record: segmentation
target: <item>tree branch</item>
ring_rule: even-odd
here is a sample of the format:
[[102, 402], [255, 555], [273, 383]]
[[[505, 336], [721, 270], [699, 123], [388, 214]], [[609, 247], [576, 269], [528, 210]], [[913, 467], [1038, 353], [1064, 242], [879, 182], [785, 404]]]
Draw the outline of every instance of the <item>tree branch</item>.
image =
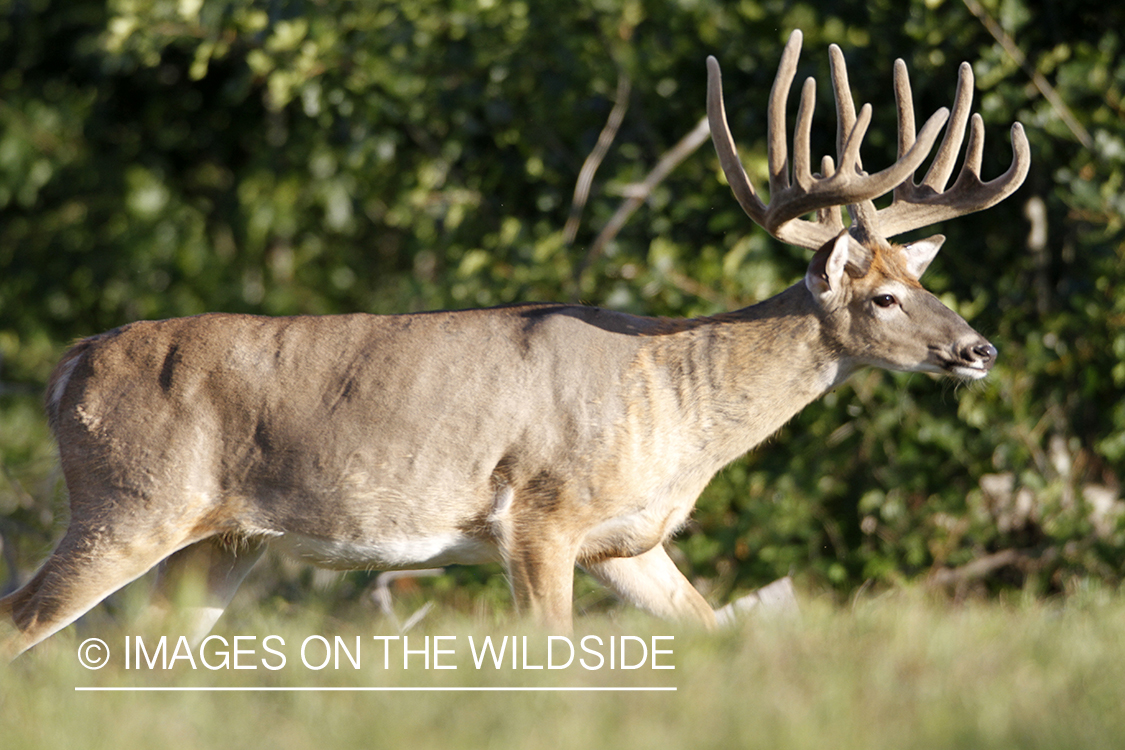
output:
[[615, 103], [593, 149], [584, 162], [577, 181], [567, 222], [564, 227], [564, 242], [568, 245], [573, 243], [577, 233], [582, 212], [587, 201], [593, 178], [613, 141], [622, 122], [628, 106], [628, 101], [631, 85], [629, 77], [622, 68], [619, 73]]
[[710, 134], [707, 118], [703, 117], [698, 124], [673, 147], [665, 153], [643, 181], [630, 187], [627, 198], [605, 225], [591, 246], [586, 256], [574, 273], [575, 295], [580, 287], [581, 276], [589, 266], [602, 252], [604, 248], [624, 226], [633, 213], [646, 201], [653, 191], [667, 176], [670, 172], [704, 143]]

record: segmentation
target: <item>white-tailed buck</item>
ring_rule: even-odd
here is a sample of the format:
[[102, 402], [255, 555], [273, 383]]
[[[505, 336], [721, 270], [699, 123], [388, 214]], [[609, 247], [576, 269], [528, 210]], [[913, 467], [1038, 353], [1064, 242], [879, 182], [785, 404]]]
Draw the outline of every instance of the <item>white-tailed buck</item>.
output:
[[[810, 128], [815, 86], [810, 78], [802, 91], [789, 170], [785, 129], [787, 97], [800, 53], [801, 34], [792, 33], [768, 105], [769, 205], [759, 200], [739, 161], [724, 115], [718, 63], [709, 57], [707, 107], [715, 146], [733, 192], [750, 217], [777, 238], [815, 251], [805, 279], [765, 302], [734, 312], [692, 320], [649, 319], [591, 307], [549, 304], [393, 316], [353, 315], [275, 318], [225, 314], [136, 323], [80, 341], [63, 357], [50, 379], [45, 399], [70, 497], [70, 525], [54, 553], [26, 586], [0, 601], [0, 613], [15, 625], [7, 647], [18, 654], [74, 620], [111, 593], [168, 558], [168, 570], [203, 564], [210, 598], [200, 615], [202, 632], [210, 627], [267, 544], [331, 569], [393, 569], [501, 560], [508, 572], [517, 608], [552, 629], [570, 629], [574, 566], [582, 566], [621, 597], [657, 615], [714, 625], [715, 612], [671, 562], [664, 545], [688, 517], [700, 492], [717, 471], [767, 438], [802, 408], [864, 366], [982, 379], [993, 365], [997, 349], [918, 284], [942, 242], [941, 235], [899, 246], [885, 238], [996, 204], [1022, 184], [1029, 166], [1029, 148], [1020, 124], [1012, 125], [1013, 164], [1001, 178], [982, 183], [983, 123], [973, 115], [964, 166], [947, 190], [969, 117], [973, 83], [969, 66], [963, 63], [951, 118], [943, 108], [916, 134], [906, 66], [898, 60], [893, 73], [898, 113], [898, 161], [875, 175], [864, 172], [858, 152], [872, 113], [867, 104], [856, 117], [840, 49], [830, 48], [838, 125], [836, 162], [825, 157], [818, 175], [810, 172]], [[948, 118], [945, 137], [922, 183], [912, 180]], [[871, 201], [893, 190], [893, 203], [877, 211]]]

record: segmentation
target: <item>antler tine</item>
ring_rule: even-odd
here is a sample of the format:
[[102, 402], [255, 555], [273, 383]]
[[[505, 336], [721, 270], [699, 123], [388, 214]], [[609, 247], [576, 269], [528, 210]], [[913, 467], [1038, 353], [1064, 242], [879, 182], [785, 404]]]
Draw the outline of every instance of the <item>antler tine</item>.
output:
[[[840, 161], [840, 169], [846, 175], [854, 174], [863, 175], [862, 162], [859, 153], [859, 147], [870, 123], [871, 113], [870, 105], [865, 105], [857, 118], [847, 73], [846, 63], [841, 49], [835, 43], [829, 46], [830, 71], [836, 104], [837, 126], [836, 140], [837, 156]], [[870, 240], [874, 237], [878, 237], [876, 211], [872, 199], [865, 199], [848, 205], [849, 214], [852, 218], [853, 232], [860, 240]]]
[[[817, 210], [817, 223], [825, 227], [832, 238], [838, 236], [844, 228], [841, 209], [841, 205], [830, 205]], [[832, 157], [825, 155], [822, 159], [821, 174], [822, 178], [829, 179], [834, 175], [835, 169]]]
[[[974, 81], [971, 66], [967, 63], [961, 63], [954, 105], [949, 127], [931, 166], [922, 182], [916, 186], [911, 175], [895, 188], [893, 204], [878, 212], [878, 221], [887, 238], [931, 224], [988, 208], [1010, 195], [1024, 182], [1030, 166], [1030, 148], [1021, 123], [1014, 123], [1011, 130], [1013, 162], [1004, 174], [988, 182], [981, 181], [980, 172], [984, 142], [984, 125], [980, 114], [970, 114]], [[905, 63], [897, 59], [895, 66], [895, 86], [899, 115], [899, 153], [913, 145], [913, 104]], [[946, 185], [953, 171], [967, 123], [971, 123], [964, 164], [954, 184], [947, 190]]]
[[[846, 63], [841, 49], [833, 43], [830, 47], [830, 67], [837, 109], [837, 149], [840, 162], [839, 173], [841, 181], [852, 181], [853, 185], [842, 188], [852, 220], [851, 234], [862, 240], [885, 241], [881, 219], [882, 213], [876, 211], [873, 199], [890, 192], [909, 179], [925, 159], [948, 115], [948, 110], [940, 109], [923, 125], [922, 131], [915, 136], [912, 106], [899, 106], [899, 146], [896, 163], [873, 176], [863, 171], [858, 149], [871, 119], [871, 106], [865, 103], [857, 119], [847, 74]], [[905, 75], [905, 66], [896, 61], [895, 70], [896, 101], [910, 101], [909, 83]]]
[[[956, 157], [964, 137], [965, 128], [970, 116], [973, 94], [973, 76], [971, 68], [967, 63], [962, 63], [959, 69], [958, 83], [955, 91], [954, 104], [945, 135], [932, 164], [921, 184], [940, 192], [944, 189], [955, 166]], [[909, 179], [903, 184], [910, 185]]]
[[[815, 80], [810, 77], [803, 83], [794, 132], [793, 179], [791, 184], [788, 172], [785, 136], [786, 109], [790, 89], [795, 76], [803, 39], [802, 31], [794, 30], [787, 41], [770, 94], [767, 116], [767, 133], [770, 198], [765, 227], [772, 235], [785, 242], [815, 250], [839, 233], [841, 224], [839, 212], [826, 214], [821, 211], [833, 202], [819, 187], [822, 181], [811, 173], [811, 127], [815, 101]], [[801, 220], [800, 216], [814, 210], [818, 212], [816, 221]]]
[[[726, 117], [722, 94], [720, 65], [712, 55], [707, 58], [708, 74], [707, 112], [714, 145], [724, 173], [739, 204], [751, 219], [782, 241], [811, 249], [817, 248], [837, 234], [842, 223], [837, 210], [834, 223], [832, 213], [819, 211], [828, 206], [823, 198], [811, 201], [807, 199], [816, 181], [809, 173], [809, 140], [814, 92], [806, 82], [798, 118], [795, 154], [795, 185], [790, 185], [785, 132], [785, 110], [790, 86], [795, 75], [802, 39], [801, 31], [797, 30], [790, 35], [771, 92], [767, 115], [767, 137], [770, 203], [768, 207], [758, 196], [739, 159]], [[812, 210], [818, 210], [818, 220], [814, 222], [792, 220]], [[794, 200], [802, 204], [794, 209]]]
[[787, 159], [786, 128], [786, 108], [790, 87], [795, 76], [803, 36], [799, 30], [792, 33], [783, 51], [778, 70], [769, 97], [767, 115], [767, 153], [768, 159], [770, 199], [772, 204], [775, 195], [780, 191], [790, 187]]
[[811, 128], [813, 111], [815, 106], [815, 80], [811, 77], [806, 79], [802, 89], [794, 133], [793, 146], [793, 174], [794, 182], [802, 189], [807, 191], [812, 187], [813, 177], [811, 170]]
[[[843, 165], [842, 155], [845, 151], [845, 143], [855, 126], [857, 120], [854, 103], [848, 79], [846, 65], [842, 51], [837, 44], [831, 44], [829, 50], [830, 72], [836, 104], [837, 124], [836, 140], [837, 144], [837, 157]], [[856, 166], [861, 169], [862, 165], [857, 159]]]
[[905, 62], [899, 57], [895, 62], [893, 68], [893, 81], [898, 119], [898, 148], [897, 152], [899, 156], [907, 152], [915, 143], [915, 121], [911, 88], [908, 71]]

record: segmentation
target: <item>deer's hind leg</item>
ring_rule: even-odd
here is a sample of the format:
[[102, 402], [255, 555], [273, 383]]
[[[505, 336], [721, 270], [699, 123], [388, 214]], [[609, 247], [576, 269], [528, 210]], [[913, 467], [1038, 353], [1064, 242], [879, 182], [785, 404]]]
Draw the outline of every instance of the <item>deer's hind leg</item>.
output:
[[207, 635], [228, 605], [243, 580], [267, 548], [264, 539], [219, 535], [192, 544], [174, 553], [160, 565], [154, 603], [163, 608], [168, 608], [178, 603], [181, 596], [186, 598], [187, 625], [192, 642], [197, 643]]
[[0, 601], [0, 618], [10, 620], [16, 631], [5, 639], [4, 648], [8, 657], [14, 657], [74, 621], [115, 591], [144, 574], [183, 543], [175, 529], [162, 529], [135, 523], [119, 523], [103, 518], [87, 521], [73, 520], [54, 552], [26, 585]]

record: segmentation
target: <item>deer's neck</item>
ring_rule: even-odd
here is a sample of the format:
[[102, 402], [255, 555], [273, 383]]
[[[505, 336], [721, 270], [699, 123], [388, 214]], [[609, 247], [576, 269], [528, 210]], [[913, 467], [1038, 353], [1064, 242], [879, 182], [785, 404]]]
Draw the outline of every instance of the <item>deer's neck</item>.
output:
[[800, 283], [774, 297], [751, 307], [702, 320], [694, 327], [663, 339], [654, 352], [654, 364], [667, 368], [667, 381], [676, 391], [684, 412], [684, 429], [698, 432], [694, 442], [720, 466], [744, 453], [769, 437], [802, 409], [847, 377], [853, 369], [824, 330], [809, 291]]

